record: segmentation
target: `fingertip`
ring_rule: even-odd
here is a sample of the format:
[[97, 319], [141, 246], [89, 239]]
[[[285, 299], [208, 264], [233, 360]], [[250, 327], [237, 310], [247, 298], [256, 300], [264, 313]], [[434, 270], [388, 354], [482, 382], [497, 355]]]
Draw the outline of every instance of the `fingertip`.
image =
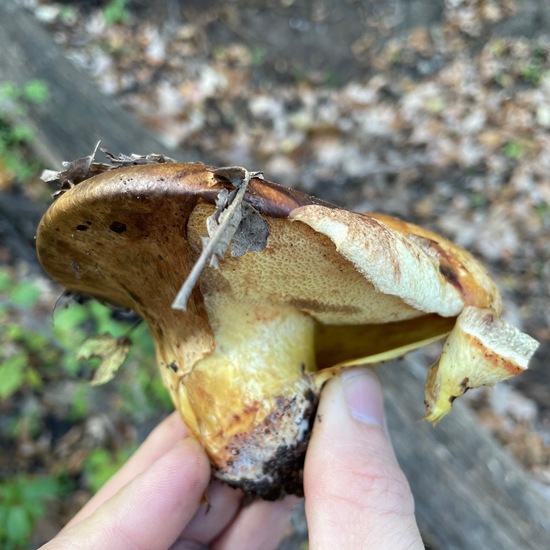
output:
[[178, 441], [157, 460], [137, 476], [86, 520], [75, 526], [73, 533], [78, 537], [78, 529], [89, 530], [91, 525], [100, 526], [99, 530], [94, 528], [93, 547], [100, 548], [126, 548], [128, 541], [140, 541], [140, 548], [168, 548], [178, 537], [198, 509], [210, 479], [210, 465], [205, 453], [199, 444], [191, 436]]
[[170, 441], [176, 441], [185, 438], [189, 436], [189, 431], [182, 419], [178, 411], [174, 411], [165, 418], [159, 424], [151, 433], [147, 439]]
[[307, 452], [304, 473], [304, 488], [306, 499], [306, 512], [313, 547], [318, 543], [323, 547], [352, 547], [360, 541], [368, 547], [384, 548], [374, 537], [382, 537], [392, 529], [399, 533], [417, 532], [413, 544], [419, 540], [414, 518], [414, 504], [408, 483], [397, 462], [385, 425], [383, 398], [380, 385], [375, 376], [365, 369], [353, 369], [343, 376], [338, 376], [328, 384], [321, 394], [318, 417]]
[[339, 376], [334, 377], [325, 387], [322, 391], [312, 438], [313, 448], [321, 439], [323, 446], [335, 447], [337, 441], [347, 445], [363, 447], [365, 443], [370, 444], [380, 439], [380, 445], [392, 449], [385, 418], [382, 388], [377, 376], [370, 368], [351, 368], [346, 370]]
[[321, 477], [320, 472], [346, 477], [363, 462], [371, 463], [375, 456], [382, 457], [385, 462], [393, 462], [394, 456], [390, 441], [384, 429], [385, 422], [383, 408], [383, 401], [379, 381], [365, 369], [354, 368], [331, 380], [322, 391], [315, 425], [306, 456], [304, 476], [304, 484], [306, 492], [316, 491], [319, 485], [324, 486], [326, 475]]
[[169, 469], [179, 476], [184, 476], [186, 481], [192, 481], [202, 488], [202, 492], [206, 491], [211, 475], [211, 468], [209, 460], [203, 448], [193, 437], [189, 436], [179, 440], [175, 444], [158, 462], [163, 462], [160, 466], [156, 462], [152, 467]]
[[341, 377], [341, 381], [344, 397], [348, 411], [354, 420], [364, 424], [371, 425], [384, 429], [385, 423], [385, 419], [382, 388], [379, 380], [371, 368], [355, 368], [343, 370]]
[[242, 491], [232, 488], [219, 480], [212, 478], [201, 504], [190, 523], [186, 527], [180, 538], [180, 545], [186, 549], [185, 543], [191, 545], [190, 540], [197, 545], [206, 546], [220, 534], [227, 527], [237, 514], [241, 506], [243, 498]]
[[280, 542], [289, 531], [292, 511], [300, 501], [297, 497], [288, 496], [281, 500], [273, 501], [257, 500], [242, 509], [235, 520], [211, 546], [212, 550], [225, 550], [237, 548], [241, 550], [249, 550], [277, 548]]

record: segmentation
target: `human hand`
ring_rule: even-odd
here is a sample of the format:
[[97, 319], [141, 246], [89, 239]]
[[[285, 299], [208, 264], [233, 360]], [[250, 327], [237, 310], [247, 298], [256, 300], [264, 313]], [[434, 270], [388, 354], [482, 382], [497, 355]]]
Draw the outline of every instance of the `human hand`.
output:
[[369, 369], [353, 368], [332, 379], [323, 390], [315, 425], [306, 456], [304, 475], [305, 502], [310, 541], [309, 548], [313, 550], [337, 549], [354, 550], [362, 549], [391, 550], [424, 550], [414, 514], [414, 500], [407, 481], [397, 462], [389, 437], [384, 417], [383, 400], [379, 381]]
[[[216, 480], [211, 481], [210, 465], [204, 451], [190, 435], [177, 413], [173, 413], [157, 427], [123, 467], [110, 479], [56, 537], [43, 546], [41, 550], [82, 550], [89, 549], [136, 550], [187, 550], [206, 547], [216, 550], [230, 549], [249, 550], [275, 548], [287, 529], [290, 511], [299, 500], [291, 496], [277, 502], [256, 501], [247, 507], [242, 506], [242, 492], [233, 489]], [[206, 494], [209, 503], [203, 501]]]
[[[43, 550], [112, 548], [117, 550], [141, 548], [148, 550], [201, 548], [252, 550], [275, 548], [287, 528], [289, 513], [298, 500], [290, 497], [278, 502], [257, 501], [242, 508], [242, 494], [216, 481], [210, 482], [210, 468], [205, 453], [191, 437], [176, 412], [160, 424], [132, 457]], [[424, 549], [415, 521], [413, 498], [406, 480], [398, 465], [385, 427], [381, 389], [375, 377], [367, 369], [352, 369], [328, 383], [322, 394], [314, 430], [307, 453], [304, 480], [310, 548], [354, 550], [366, 548], [387, 549]], [[206, 492], [210, 505], [201, 502]]]

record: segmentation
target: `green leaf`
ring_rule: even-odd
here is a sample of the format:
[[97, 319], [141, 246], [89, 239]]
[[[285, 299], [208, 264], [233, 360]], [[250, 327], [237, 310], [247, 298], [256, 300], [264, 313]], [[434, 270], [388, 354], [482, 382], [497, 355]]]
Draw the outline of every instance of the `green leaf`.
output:
[[5, 334], [8, 340], [12, 342], [18, 342], [24, 339], [25, 332], [23, 327], [18, 324], [10, 323], [5, 328]]
[[50, 93], [47, 82], [42, 80], [34, 79], [36, 80], [31, 80], [26, 83], [24, 89], [24, 96], [28, 101], [36, 103], [42, 103], [46, 101], [50, 98]]
[[11, 301], [16, 305], [22, 307], [29, 307], [35, 305], [38, 300], [39, 300], [41, 293], [40, 289], [32, 282], [25, 282], [20, 284], [15, 288], [11, 294]]
[[89, 455], [85, 463], [84, 468], [87, 484], [94, 493], [98, 491], [111, 476], [116, 472], [118, 468], [113, 457], [110, 452], [103, 448], [99, 448], [93, 450]]
[[3, 292], [8, 290], [12, 287], [13, 283], [13, 281], [11, 275], [5, 270], [0, 270], [0, 292]]
[[89, 315], [89, 311], [85, 307], [74, 304], [66, 309], [57, 310], [54, 312], [53, 325], [54, 335], [68, 347], [74, 345], [74, 340], [83, 337], [82, 330], [80, 325], [86, 321]]
[[77, 356], [79, 360], [85, 360], [94, 357], [99, 358], [101, 362], [95, 371], [94, 376], [91, 382], [92, 385], [102, 385], [112, 380], [127, 357], [131, 347], [131, 340], [127, 337], [114, 338], [113, 336], [106, 334], [90, 338], [84, 342], [78, 351]]
[[35, 390], [41, 388], [43, 385], [43, 379], [35, 369], [31, 367], [27, 370], [25, 380], [26, 385], [30, 388]]
[[1, 500], [3, 499], [0, 499], [0, 535], [2, 532], [1, 528], [5, 526], [9, 509], [7, 505], [3, 502]]
[[12, 128], [11, 135], [12, 140], [16, 142], [28, 142], [34, 140], [35, 134], [32, 128], [28, 126], [24, 125], [17, 125]]
[[33, 522], [46, 514], [46, 504], [44, 500], [40, 501], [28, 501], [24, 503], [24, 507], [31, 522]]
[[90, 406], [90, 400], [89, 393], [91, 388], [87, 385], [82, 384], [78, 385], [72, 397], [69, 413], [68, 415], [71, 420], [75, 422], [87, 416]]
[[24, 341], [28, 349], [35, 352], [39, 353], [48, 347], [49, 343], [46, 337], [41, 333], [29, 330], [24, 333]]
[[19, 87], [15, 83], [11, 82], [5, 82], [0, 85], [0, 105], [8, 102], [13, 101], [19, 98], [21, 93]]
[[22, 488], [22, 495], [25, 500], [33, 501], [42, 500], [50, 497], [54, 497], [58, 493], [59, 487], [57, 480], [51, 477], [44, 476], [28, 479]]
[[112, 453], [102, 448], [96, 448], [89, 454], [84, 466], [87, 484], [90, 489], [95, 493], [113, 476], [128, 459], [136, 449], [136, 445], [131, 445], [115, 453]]
[[111, 0], [105, 7], [103, 11], [103, 16], [106, 23], [110, 25], [119, 23], [123, 23], [128, 21], [130, 17], [130, 13], [127, 8], [128, 0]]
[[6, 520], [6, 531], [8, 540], [18, 543], [22, 543], [26, 541], [31, 534], [32, 530], [32, 523], [24, 507], [20, 505], [18, 506], [14, 506], [9, 509]]
[[27, 364], [28, 359], [24, 352], [9, 358], [0, 365], [0, 398], [3, 399], [9, 397], [19, 389], [23, 383], [24, 379], [24, 370]]
[[127, 327], [123, 324], [113, 319], [112, 314], [112, 309], [96, 301], [93, 301], [88, 305], [91, 318], [95, 321], [97, 327], [97, 331], [101, 333], [108, 333], [115, 337], [123, 336], [127, 331]]

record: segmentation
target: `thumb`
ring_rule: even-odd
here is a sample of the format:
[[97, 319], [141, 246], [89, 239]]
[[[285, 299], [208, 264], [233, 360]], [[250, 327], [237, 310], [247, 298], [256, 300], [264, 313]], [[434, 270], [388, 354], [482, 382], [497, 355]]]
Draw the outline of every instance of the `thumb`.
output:
[[322, 392], [316, 422], [307, 453], [304, 474], [304, 487], [306, 499], [306, 514], [309, 528], [310, 546], [312, 550], [339, 548], [350, 550], [361, 548], [392, 549], [424, 549], [414, 515], [414, 502], [408, 483], [396, 460], [385, 426], [382, 392], [378, 380], [370, 370], [365, 368], [348, 369], [329, 382]]

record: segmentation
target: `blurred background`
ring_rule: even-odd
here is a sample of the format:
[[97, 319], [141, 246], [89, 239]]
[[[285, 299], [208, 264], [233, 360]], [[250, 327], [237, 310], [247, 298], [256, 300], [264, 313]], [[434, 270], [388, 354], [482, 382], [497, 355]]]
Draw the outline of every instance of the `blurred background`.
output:
[[[48, 540], [119, 466], [171, 406], [156, 371], [153, 349], [145, 327], [100, 305], [59, 298], [63, 291], [45, 276], [34, 255], [34, 231], [55, 190], [40, 180], [42, 168], [61, 169], [61, 163], [91, 154], [97, 141], [114, 153], [162, 153], [177, 159], [263, 170], [266, 178], [358, 211], [383, 211], [433, 229], [473, 252], [487, 265], [503, 292], [506, 318], [542, 342], [531, 369], [514, 381], [465, 396], [476, 419], [527, 471], [537, 490], [550, 498], [550, 145], [550, 11], [547, 0], [224, 0], [62, 0], [4, 0], [0, 9], [0, 181], [0, 548], [30, 548]], [[76, 349], [87, 336], [107, 332], [120, 337], [132, 329], [134, 345], [129, 359], [113, 382], [98, 388], [89, 385], [95, 363], [76, 360]], [[304, 518], [298, 514], [284, 548], [308, 548]], [[429, 366], [439, 350], [429, 349], [414, 360]]]

